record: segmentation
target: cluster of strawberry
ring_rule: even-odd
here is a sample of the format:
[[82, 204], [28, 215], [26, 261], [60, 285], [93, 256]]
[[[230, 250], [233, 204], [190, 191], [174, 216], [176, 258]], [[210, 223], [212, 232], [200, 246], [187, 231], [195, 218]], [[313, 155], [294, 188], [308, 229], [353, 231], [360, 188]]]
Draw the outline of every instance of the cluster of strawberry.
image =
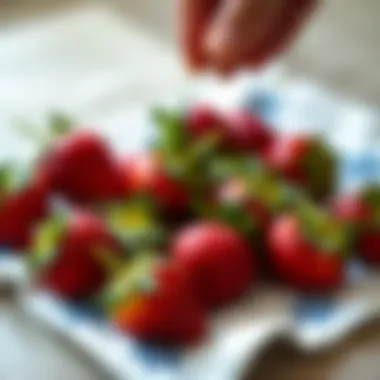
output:
[[[117, 159], [103, 138], [93, 132], [85, 130], [71, 130], [50, 143], [38, 161], [27, 185], [15, 189], [9, 170], [0, 171], [1, 196], [0, 201], [0, 244], [17, 252], [23, 252], [33, 271], [37, 284], [65, 299], [97, 302], [104, 309], [107, 316], [121, 331], [147, 341], [169, 344], [190, 344], [199, 340], [206, 332], [206, 313], [233, 302], [250, 290], [260, 277], [266, 276], [301, 291], [314, 292], [331, 292], [344, 283], [344, 265], [351, 252], [357, 252], [363, 259], [373, 263], [380, 263], [380, 189], [372, 186], [355, 195], [333, 198], [337, 176], [337, 159], [327, 144], [314, 135], [279, 136], [257, 116], [241, 112], [225, 114], [206, 106], [199, 106], [180, 113], [159, 110], [154, 113], [158, 133], [147, 153]], [[51, 207], [53, 197], [66, 201], [64, 208]]]

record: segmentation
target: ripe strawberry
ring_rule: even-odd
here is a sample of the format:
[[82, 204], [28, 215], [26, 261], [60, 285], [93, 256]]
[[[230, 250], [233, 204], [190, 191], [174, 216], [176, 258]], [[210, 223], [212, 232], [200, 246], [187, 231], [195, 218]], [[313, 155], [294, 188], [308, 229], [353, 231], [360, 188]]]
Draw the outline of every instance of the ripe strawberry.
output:
[[111, 291], [107, 296], [112, 298], [113, 304], [111, 310], [111, 319], [120, 330], [148, 342], [155, 343], [177, 345], [187, 345], [197, 343], [205, 335], [205, 316], [195, 297], [185, 271], [173, 262], [154, 262], [142, 265], [138, 262], [133, 269], [120, 281], [115, 282], [116, 293]]
[[36, 179], [20, 189], [12, 189], [12, 186], [9, 187], [3, 183], [2, 192], [0, 199], [0, 245], [4, 247], [19, 250], [24, 250], [30, 241], [33, 229], [36, 223], [44, 217], [48, 211], [48, 203], [49, 189], [42, 180]]
[[253, 283], [256, 275], [255, 260], [253, 253], [247, 244], [234, 229], [218, 222], [202, 221], [189, 226], [178, 233], [173, 240], [171, 252], [177, 262], [182, 265], [190, 276], [200, 300], [206, 308], [212, 308], [222, 306], [236, 299], [247, 291]]
[[132, 195], [138, 195], [140, 194], [147, 195], [164, 215], [173, 216], [185, 214], [188, 210], [189, 203], [187, 191], [181, 183], [168, 173], [163, 164], [163, 162], [159, 156], [152, 153], [146, 153], [129, 158], [125, 166], [125, 173], [127, 186]]
[[211, 133], [222, 134], [223, 130], [222, 126], [224, 125], [221, 115], [214, 109], [210, 106], [206, 105], [199, 105], [190, 109], [186, 116], [185, 121], [186, 129], [191, 137], [195, 139], [201, 138]]
[[268, 244], [270, 248], [270, 256], [272, 265], [278, 276], [285, 283], [301, 291], [314, 292], [328, 292], [334, 290], [343, 284], [344, 276], [344, 266], [343, 257], [346, 253], [347, 247], [347, 232], [343, 225], [326, 215], [308, 207], [306, 213], [294, 212], [279, 217], [273, 224], [268, 235]]
[[343, 221], [350, 223], [354, 225], [360, 225], [365, 223], [371, 219], [372, 211], [371, 206], [363, 199], [362, 194], [347, 194], [338, 197], [334, 200], [331, 208], [334, 215]]
[[380, 189], [374, 185], [369, 187], [355, 194], [351, 194], [339, 197], [333, 202], [332, 209], [334, 213], [339, 219], [348, 224], [352, 231], [354, 242], [354, 249], [357, 254], [368, 263], [375, 264], [380, 264]]
[[98, 135], [91, 131], [80, 130], [72, 132], [59, 138], [50, 148], [37, 169], [51, 183], [52, 189], [70, 200], [80, 204], [106, 201], [125, 197], [126, 193], [126, 187], [123, 178], [122, 170], [111, 153], [105, 141]]
[[121, 254], [122, 248], [98, 217], [89, 212], [77, 211], [67, 221], [61, 220], [46, 222], [37, 232], [35, 237], [33, 259], [47, 261], [41, 272], [42, 284], [60, 296], [72, 300], [81, 299], [95, 295], [104, 285], [109, 273], [109, 269], [104, 263], [110, 263]]
[[224, 119], [225, 137], [225, 143], [228, 150], [240, 153], [259, 153], [265, 151], [269, 147], [273, 140], [274, 136], [269, 126], [265, 124], [263, 120], [256, 115], [243, 111], [236, 111], [236, 112], [225, 115]]
[[218, 136], [219, 140], [219, 146], [228, 151], [243, 153], [257, 153], [267, 149], [273, 139], [273, 133], [270, 128], [265, 122], [256, 115], [241, 110], [223, 114], [207, 105], [200, 105], [190, 109], [185, 118], [185, 122], [186, 130], [192, 139], [196, 139], [203, 138], [210, 135]]
[[314, 199], [318, 201], [325, 199], [334, 192], [336, 183], [336, 161], [332, 152], [325, 144], [316, 138], [296, 135], [294, 136], [283, 136], [276, 139], [263, 155], [264, 162], [273, 170], [291, 183], [296, 185], [303, 189]]

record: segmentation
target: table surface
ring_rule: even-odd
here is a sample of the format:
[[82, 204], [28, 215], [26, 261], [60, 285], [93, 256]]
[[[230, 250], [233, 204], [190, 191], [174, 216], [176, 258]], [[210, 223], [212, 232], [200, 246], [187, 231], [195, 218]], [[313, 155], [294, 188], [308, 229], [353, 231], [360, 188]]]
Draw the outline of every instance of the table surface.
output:
[[[0, 31], [0, 82], [2, 86], [0, 97], [0, 132], [3, 138], [13, 142], [5, 155], [15, 154], [15, 144], [8, 132], [13, 119], [22, 110], [23, 115], [33, 118], [57, 106], [74, 111], [83, 120], [113, 125], [117, 129], [131, 110], [136, 108], [136, 99], [142, 97], [140, 81], [150, 82], [150, 100], [167, 86], [174, 88], [182, 74], [173, 58], [171, 48], [149, 36], [149, 29], [145, 28], [146, 34], [137, 32], [138, 28], [110, 16], [100, 17], [101, 12], [95, 7], [81, 14], [73, 12], [63, 22], [59, 17], [43, 26], [30, 20], [27, 27], [17, 19], [20, 11], [28, 15], [34, 8], [29, 3], [18, 0], [20, 9], [8, 8], [7, 20], [15, 20], [4, 25]], [[380, 81], [377, 65], [379, 61], [378, 50], [380, 34], [374, 20], [380, 11], [379, 0], [364, 0], [359, 3], [354, 0], [331, 0], [286, 60], [292, 70], [311, 76], [345, 93], [380, 105]], [[288, 347], [281, 345], [271, 347], [261, 360], [255, 373], [247, 374], [247, 380], [305, 380], [356, 380], [360, 377], [367, 380], [378, 380], [380, 363], [377, 359], [380, 349], [380, 325], [373, 325], [330, 352], [310, 357], [294, 352]], [[102, 379], [88, 365], [56, 342], [36, 331], [12, 307], [1, 305], [0, 313], [0, 380], [89, 380]], [[162, 19], [166, 11], [146, 12], [146, 5], [154, 4], [153, 0], [126, 0], [124, 6], [138, 22], [146, 22], [163, 33], [162, 42], [173, 31], [164, 28]], [[155, 65], [150, 64], [150, 51], [155, 53]], [[112, 44], [106, 34], [112, 32]], [[127, 49], [119, 49], [123, 42]], [[95, 52], [102, 48], [102, 55]]]

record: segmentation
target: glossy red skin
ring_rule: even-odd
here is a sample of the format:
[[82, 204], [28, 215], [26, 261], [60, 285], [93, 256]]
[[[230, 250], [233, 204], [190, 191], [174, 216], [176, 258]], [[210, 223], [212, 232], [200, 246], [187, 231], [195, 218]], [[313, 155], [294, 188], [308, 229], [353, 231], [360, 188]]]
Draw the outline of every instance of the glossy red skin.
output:
[[173, 263], [159, 263], [154, 269], [153, 275], [156, 287], [155, 291], [141, 296], [142, 297], [137, 310], [131, 311], [128, 305], [117, 310], [113, 318], [113, 321], [119, 329], [140, 339], [154, 343], [176, 345], [188, 345], [198, 343], [204, 336], [206, 331], [205, 316], [204, 312], [194, 294], [186, 274], [179, 266]]
[[331, 207], [333, 214], [341, 220], [358, 226], [369, 221], [371, 218], [371, 210], [365, 203], [361, 198], [361, 196], [356, 194], [348, 194], [340, 197], [334, 200]]
[[66, 299], [73, 300], [78, 300], [93, 296], [99, 291], [104, 284], [109, 274], [108, 269], [98, 256], [96, 249], [101, 248], [105, 248], [116, 255], [121, 254], [121, 247], [102, 222], [97, 216], [89, 212], [79, 211], [73, 215], [68, 224], [55, 258], [51, 264], [42, 275], [42, 283], [53, 292]]
[[228, 113], [222, 115], [208, 105], [200, 105], [190, 110], [186, 120], [187, 129], [193, 138], [199, 138], [208, 134], [213, 133], [218, 134], [221, 139], [221, 146], [226, 150], [241, 153], [257, 153], [266, 150], [273, 140], [273, 134], [269, 127], [257, 116], [241, 110]]
[[171, 250], [171, 254], [178, 263], [183, 266], [190, 277], [199, 298], [204, 306], [208, 309], [220, 307], [236, 300], [250, 289], [255, 281], [256, 273], [254, 253], [243, 239], [231, 228], [220, 223], [205, 221], [191, 225], [179, 232], [174, 238]]
[[53, 190], [62, 195], [71, 201], [80, 204], [86, 204], [107, 201], [116, 199], [125, 198], [127, 190], [123, 176], [123, 171], [119, 164], [112, 155], [109, 148], [103, 138], [98, 135], [94, 132], [85, 130], [78, 130], [60, 138], [55, 142], [43, 159], [38, 169], [41, 174], [49, 181]]
[[307, 175], [303, 168], [303, 162], [310, 149], [312, 142], [304, 136], [293, 136], [291, 137], [281, 137], [277, 138], [264, 154], [264, 160], [268, 166], [278, 172], [289, 181], [301, 186], [303, 186], [307, 180]]
[[260, 153], [268, 149], [272, 142], [274, 137], [270, 127], [265, 124], [264, 121], [257, 116], [242, 110], [229, 113], [224, 116], [225, 140], [226, 148], [231, 151], [241, 153], [251, 153], [253, 154]]
[[302, 235], [302, 228], [296, 217], [292, 215], [285, 215], [276, 220], [269, 231], [268, 239], [268, 243], [270, 250], [271, 262], [279, 278], [286, 284], [300, 291], [322, 293], [334, 291], [342, 285], [344, 277], [344, 271], [343, 262], [335, 252], [323, 252], [304, 239]]
[[204, 136], [210, 133], [218, 133], [222, 134], [222, 128], [223, 122], [221, 117], [218, 112], [208, 105], [202, 105], [202, 104], [194, 107], [190, 110], [186, 117], [186, 127], [191, 137], [195, 138], [199, 138]]
[[187, 213], [189, 204], [188, 195], [185, 187], [165, 173], [159, 158], [152, 153], [144, 153], [127, 159], [125, 167], [125, 172], [127, 185], [130, 194], [135, 195], [142, 194], [146, 194], [153, 199], [159, 210], [166, 215], [181, 215]]
[[370, 264], [374, 264], [379, 265], [380, 263], [380, 227], [372, 227], [374, 228], [369, 228], [359, 233], [356, 244], [356, 253], [366, 262]]
[[380, 264], [380, 226], [373, 225], [372, 221], [372, 210], [363, 200], [359, 194], [354, 194], [341, 197], [334, 201], [332, 208], [334, 214], [342, 220], [350, 224], [356, 230], [355, 249], [355, 253], [365, 261], [372, 264]]
[[0, 208], [0, 246], [17, 250], [21, 252], [27, 248], [30, 242], [35, 224], [48, 214], [48, 206], [49, 190], [45, 183], [41, 181], [36, 181], [22, 190], [6, 198]]

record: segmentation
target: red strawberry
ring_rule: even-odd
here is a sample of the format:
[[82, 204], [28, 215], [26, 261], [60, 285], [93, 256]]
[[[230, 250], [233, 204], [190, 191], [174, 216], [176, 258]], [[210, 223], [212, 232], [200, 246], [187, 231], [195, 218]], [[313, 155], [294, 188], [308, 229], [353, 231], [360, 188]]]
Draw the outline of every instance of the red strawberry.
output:
[[223, 131], [222, 127], [224, 123], [223, 122], [221, 117], [217, 111], [210, 106], [206, 105], [199, 105], [192, 108], [188, 113], [185, 121], [187, 130], [192, 138], [200, 138], [211, 133], [215, 133], [219, 134]]
[[126, 189], [121, 169], [113, 156], [104, 140], [94, 132], [82, 130], [72, 132], [59, 138], [49, 150], [47, 155], [43, 159], [38, 169], [50, 182], [53, 190], [61, 194], [70, 200], [79, 203], [87, 203], [111, 200], [125, 197], [126, 193]]
[[255, 261], [252, 252], [246, 242], [231, 228], [221, 223], [204, 221], [191, 225], [178, 233], [174, 239], [171, 251], [174, 258], [183, 266], [193, 282], [197, 293], [203, 304], [208, 308], [218, 307], [233, 301], [246, 292], [255, 281]]
[[227, 150], [240, 153], [257, 153], [267, 149], [273, 139], [273, 133], [270, 128], [256, 115], [243, 111], [236, 111], [222, 115], [208, 105], [201, 105], [191, 109], [186, 118], [186, 126], [189, 133], [193, 138], [199, 138], [211, 134], [219, 136], [221, 145]]
[[302, 291], [319, 292], [328, 292], [334, 290], [342, 285], [344, 276], [343, 256], [346, 251], [345, 231], [340, 224], [333, 220], [312, 220], [302, 217], [296, 213], [282, 215], [274, 223], [270, 229], [268, 243], [270, 250], [271, 262], [279, 278], [287, 284]]
[[226, 147], [230, 150], [241, 153], [259, 153], [267, 149], [272, 142], [273, 138], [273, 133], [268, 125], [266, 125], [263, 120], [256, 115], [243, 111], [238, 111], [226, 115], [224, 119]]
[[5, 191], [1, 198], [0, 209], [0, 245], [12, 249], [22, 250], [26, 248], [30, 242], [31, 237], [35, 224], [47, 214], [48, 210], [48, 200], [49, 192], [48, 188], [43, 181], [36, 180], [22, 189], [17, 191], [13, 194], [9, 194]]
[[335, 189], [336, 181], [336, 160], [331, 150], [323, 143], [319, 140], [310, 136], [304, 136], [297, 135], [293, 136], [283, 136], [274, 141], [263, 155], [265, 163], [272, 169], [291, 183], [303, 188], [311, 197], [318, 201], [324, 199], [332, 194]]
[[112, 313], [112, 320], [119, 329], [140, 339], [153, 343], [180, 345], [187, 345], [196, 343], [205, 335], [205, 316], [193, 293], [185, 271], [173, 262], [151, 264], [146, 270], [138, 270], [137, 276], [132, 274], [127, 280], [123, 302], [117, 302]]
[[346, 194], [335, 199], [332, 205], [332, 211], [337, 217], [343, 221], [358, 225], [365, 223], [370, 220], [372, 212], [370, 204], [367, 204], [360, 194]]
[[185, 214], [188, 209], [189, 202], [187, 192], [184, 186], [178, 181], [173, 178], [165, 169], [162, 161], [159, 156], [152, 153], [146, 153], [129, 158], [125, 166], [125, 172], [127, 185], [132, 195], [141, 194], [148, 195], [163, 214], [172, 216]]
[[[37, 250], [36, 255], [50, 255], [53, 248], [48, 244], [54, 243], [57, 250], [51, 261], [42, 272], [42, 283], [55, 293], [65, 298], [75, 300], [92, 296], [102, 288], [109, 274], [109, 270], [104, 263], [114, 259], [114, 255], [120, 256], [121, 252], [121, 247], [98, 217], [88, 212], [80, 211], [71, 216], [68, 222], [58, 225], [59, 229], [55, 229], [56, 226], [47, 224], [44, 230], [40, 230], [40, 235], [35, 237], [41, 241], [36, 241]], [[58, 240], [50, 242], [43, 242], [45, 237]], [[100, 259], [101, 254], [107, 254], [111, 256]]]
[[354, 249], [357, 254], [367, 262], [374, 264], [380, 264], [380, 191], [377, 187], [371, 186], [355, 194], [346, 195], [338, 198], [333, 202], [332, 209], [335, 215], [341, 220], [347, 223], [351, 228], [354, 239]]

